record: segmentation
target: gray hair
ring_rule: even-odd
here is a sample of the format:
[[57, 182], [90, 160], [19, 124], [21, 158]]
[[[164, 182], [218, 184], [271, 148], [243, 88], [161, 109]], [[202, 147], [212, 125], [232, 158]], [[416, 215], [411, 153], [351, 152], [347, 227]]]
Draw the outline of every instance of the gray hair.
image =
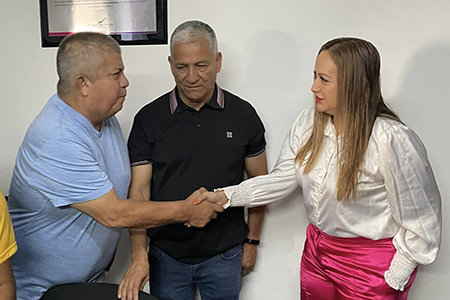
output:
[[210, 50], [216, 55], [218, 52], [218, 45], [216, 35], [213, 29], [207, 24], [201, 21], [195, 20], [190, 20], [192, 21], [187, 21], [179, 25], [174, 31], [171, 36], [170, 47], [170, 54], [173, 55], [173, 47], [174, 43], [191, 43], [195, 41], [200, 38], [203, 38], [207, 40], [210, 46]]
[[92, 32], [80, 32], [68, 36], [63, 39], [60, 44], [57, 55], [57, 71], [59, 79], [57, 87], [58, 93], [61, 97], [69, 94], [72, 90], [75, 80], [78, 75], [83, 75], [93, 82], [95, 82], [98, 70], [100, 66], [103, 62], [107, 54], [112, 52], [121, 54], [121, 50], [119, 44], [111, 37], [100, 33]]

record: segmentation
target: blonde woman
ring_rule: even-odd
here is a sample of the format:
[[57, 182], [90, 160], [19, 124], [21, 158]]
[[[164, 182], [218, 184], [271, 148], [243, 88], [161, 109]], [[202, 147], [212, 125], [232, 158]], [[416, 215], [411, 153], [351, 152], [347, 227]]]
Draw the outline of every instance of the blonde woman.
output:
[[299, 185], [302, 189], [309, 224], [301, 264], [301, 299], [378, 299], [388, 300], [407, 299], [409, 289], [415, 278], [418, 264], [430, 264], [437, 256], [441, 238], [441, 198], [423, 144], [415, 133], [400, 121], [399, 117], [387, 107], [382, 98], [380, 86], [380, 57], [378, 51], [370, 42], [355, 38], [338, 38], [325, 43], [320, 50], [316, 61], [312, 91], [315, 96], [315, 105], [302, 112], [295, 122], [283, 145], [277, 164], [271, 174], [250, 179], [237, 186], [227, 187], [213, 193], [208, 192], [201, 195], [197, 202], [206, 200], [228, 206], [259, 206], [283, 199]]

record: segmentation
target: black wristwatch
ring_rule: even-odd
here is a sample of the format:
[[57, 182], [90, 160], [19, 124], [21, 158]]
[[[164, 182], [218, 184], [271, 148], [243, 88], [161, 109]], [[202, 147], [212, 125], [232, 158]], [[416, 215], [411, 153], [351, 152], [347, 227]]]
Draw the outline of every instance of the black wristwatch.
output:
[[259, 239], [255, 239], [245, 238], [244, 243], [246, 243], [254, 245], [258, 245], [260, 244], [260, 240]]

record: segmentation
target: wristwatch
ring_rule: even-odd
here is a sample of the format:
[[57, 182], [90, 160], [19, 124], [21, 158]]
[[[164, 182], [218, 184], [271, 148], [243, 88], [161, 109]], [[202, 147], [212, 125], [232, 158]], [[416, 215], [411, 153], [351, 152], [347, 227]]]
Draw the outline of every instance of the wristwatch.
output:
[[251, 239], [247, 237], [248, 238], [245, 238], [244, 242], [250, 244], [254, 245], [258, 245], [260, 244], [260, 240], [258, 239]]

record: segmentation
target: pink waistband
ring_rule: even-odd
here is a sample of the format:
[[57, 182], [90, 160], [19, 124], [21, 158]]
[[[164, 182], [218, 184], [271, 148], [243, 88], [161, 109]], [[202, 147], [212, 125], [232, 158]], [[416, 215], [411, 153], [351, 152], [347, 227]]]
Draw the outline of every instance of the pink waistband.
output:
[[346, 237], [339, 237], [328, 235], [312, 224], [309, 224], [307, 231], [307, 236], [316, 236], [316, 238], [320, 238], [330, 243], [341, 246], [350, 248], [357, 247], [363, 245], [368, 245], [372, 246], [379, 245], [392, 245], [392, 238], [386, 238], [378, 240], [374, 240], [363, 237], [356, 237], [352, 238]]

